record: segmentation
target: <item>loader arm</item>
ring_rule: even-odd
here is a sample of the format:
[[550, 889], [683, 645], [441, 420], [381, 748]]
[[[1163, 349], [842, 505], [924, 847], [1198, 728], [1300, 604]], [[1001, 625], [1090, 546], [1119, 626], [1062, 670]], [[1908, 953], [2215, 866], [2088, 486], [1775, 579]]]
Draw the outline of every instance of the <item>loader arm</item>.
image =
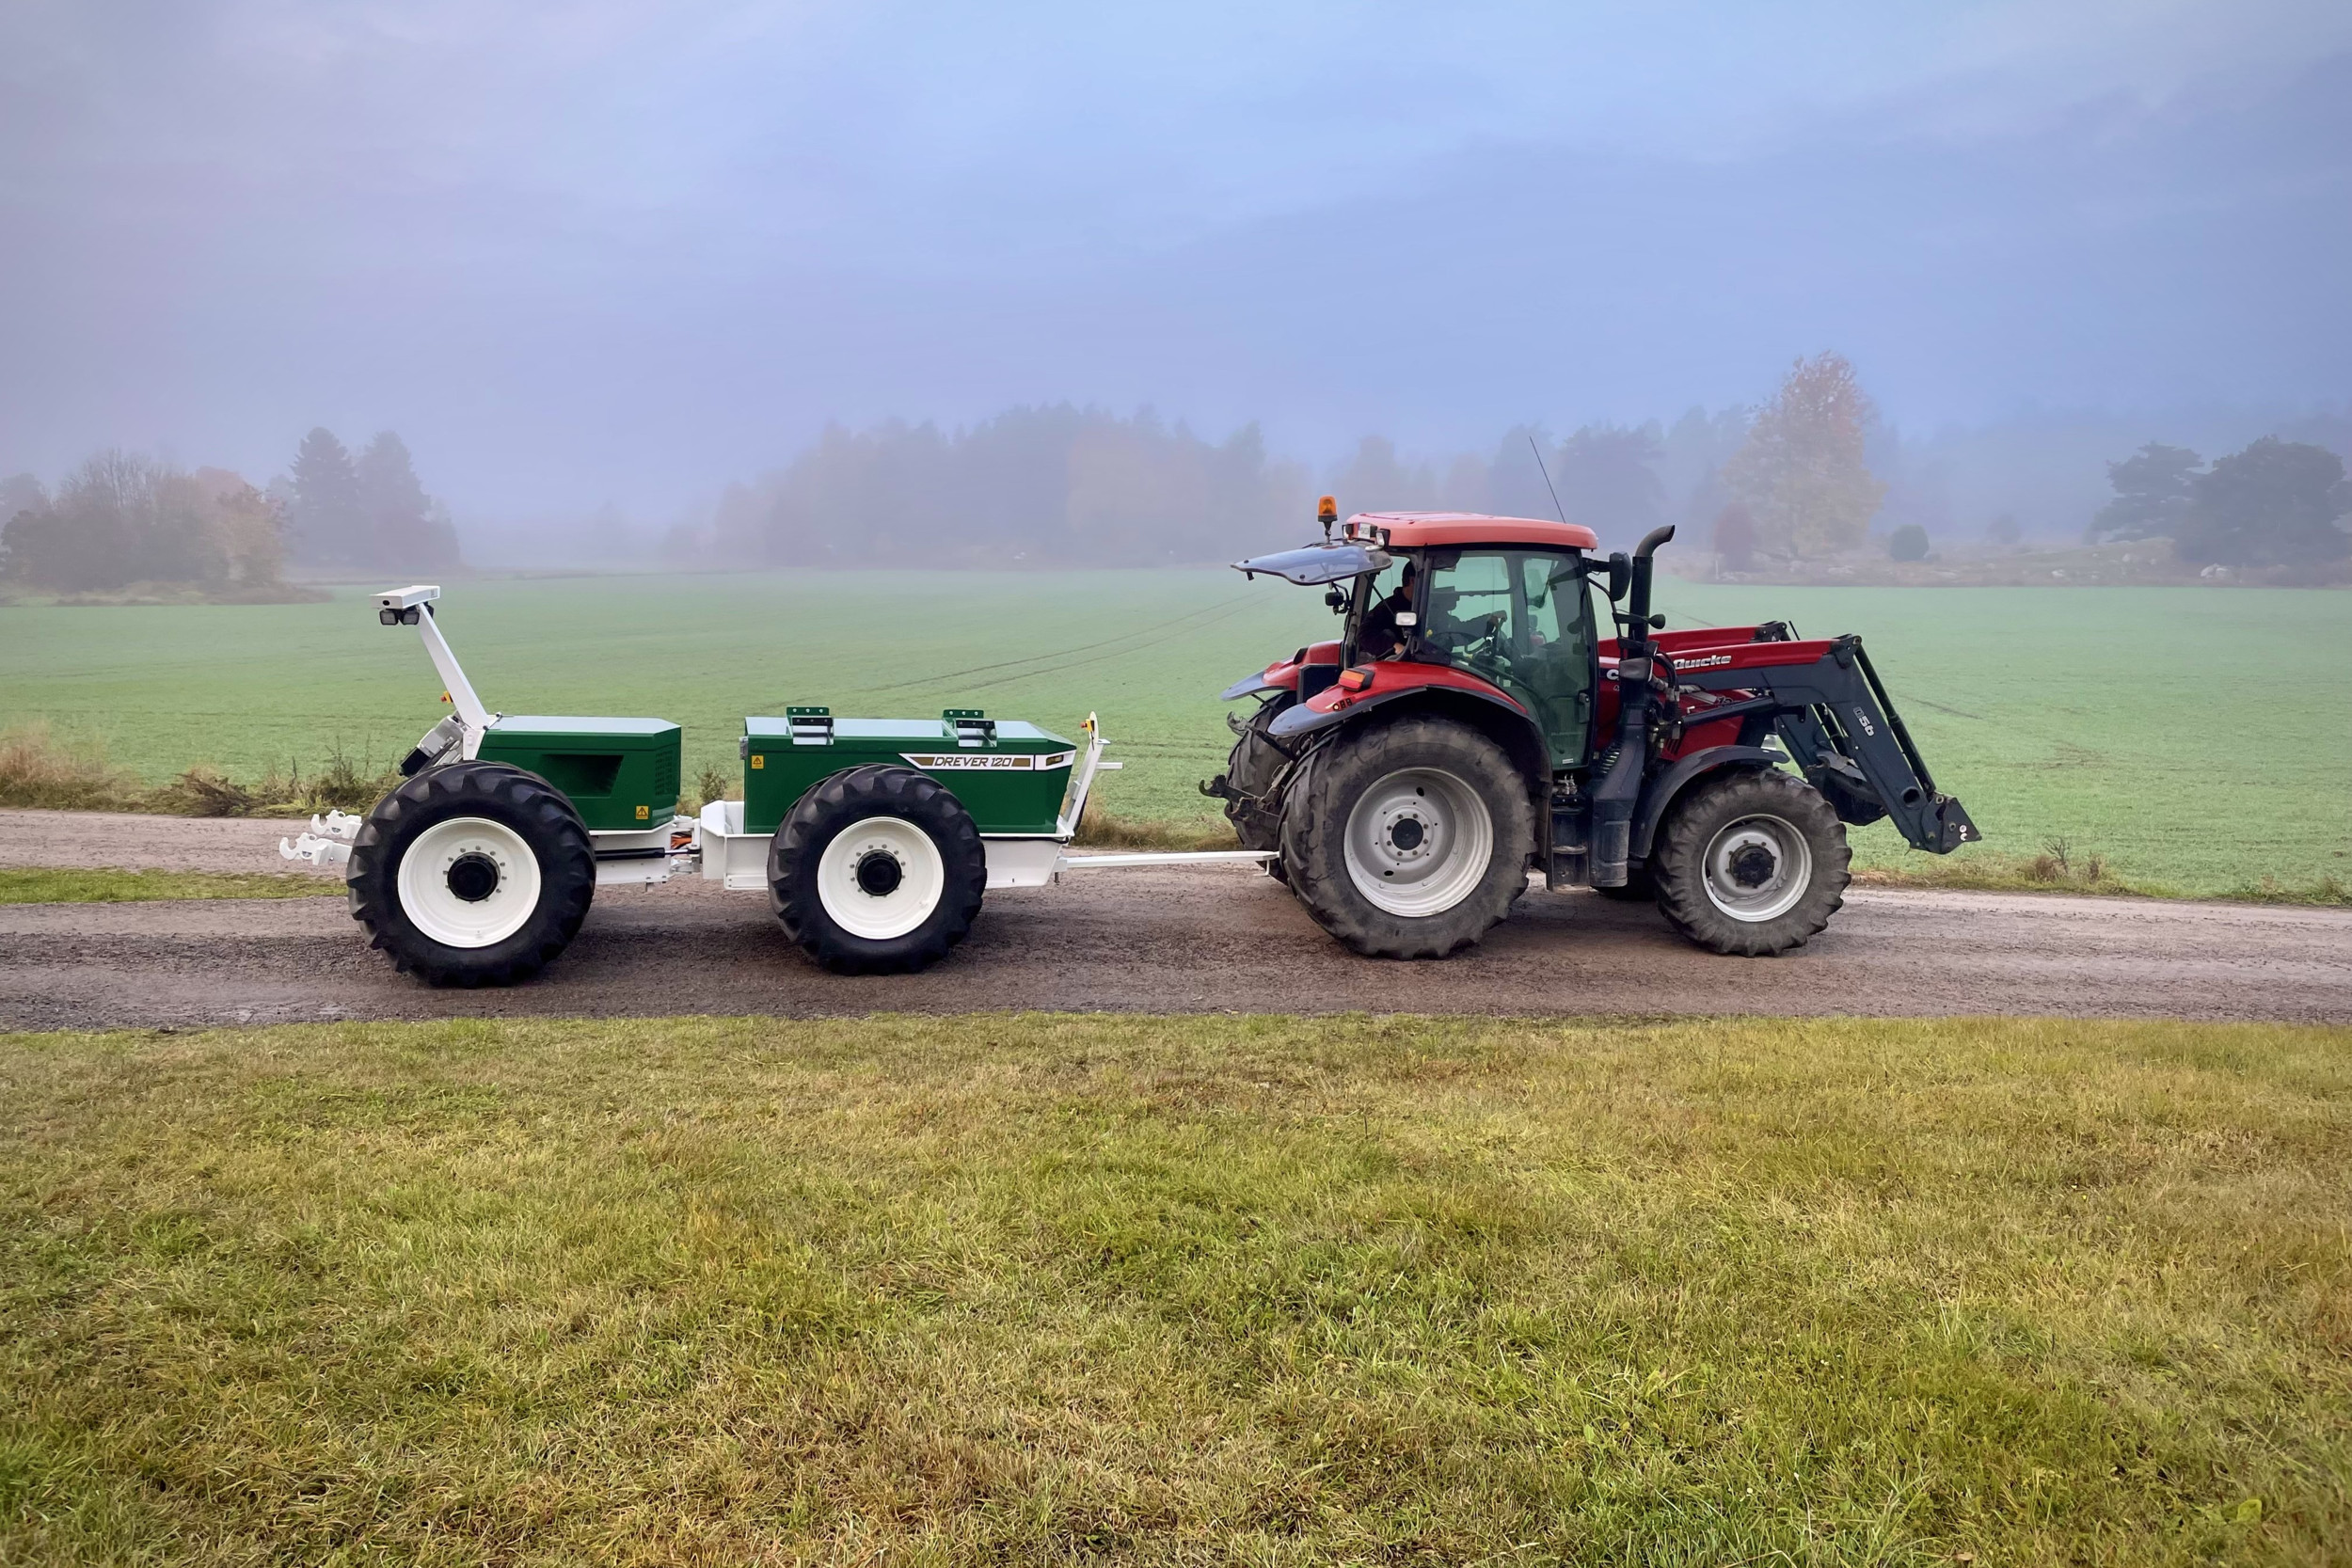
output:
[[1867, 822], [1883, 811], [1913, 847], [1941, 855], [1982, 837], [1958, 800], [1941, 793], [1856, 635], [1821, 641], [1775, 641], [1686, 651], [1677, 659], [1677, 683], [1710, 691], [1748, 691], [1770, 697], [1772, 726], [1805, 777], [1828, 797], [1847, 820]]

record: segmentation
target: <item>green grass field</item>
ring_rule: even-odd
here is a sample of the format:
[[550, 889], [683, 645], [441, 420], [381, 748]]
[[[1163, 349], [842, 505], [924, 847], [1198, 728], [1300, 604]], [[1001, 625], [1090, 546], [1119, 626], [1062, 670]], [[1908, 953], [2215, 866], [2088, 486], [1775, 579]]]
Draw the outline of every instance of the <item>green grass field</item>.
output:
[[2111, 1564], [2342, 1562], [2352, 1520], [2352, 1031], [1994, 1020], [1610, 1022], [980, 1017], [484, 1022], [0, 1038], [0, 1560], [15, 1562], [1240, 1562]]
[[[1702, 586], [1668, 581], [1661, 603], [1676, 624], [1790, 617], [1807, 633], [1862, 632], [1945, 787], [1966, 800], [1997, 854], [2033, 854], [2057, 838], [2136, 880], [2215, 893], [2265, 878], [2304, 885], [2352, 868], [2352, 595], [2328, 592], [2183, 589], [1874, 590]], [[1216, 690], [1332, 625], [1311, 593], [1215, 570], [1043, 574], [810, 574], [491, 580], [454, 586], [444, 623], [488, 703], [510, 711], [657, 713], [688, 725], [689, 768], [733, 769], [740, 718], [813, 701], [843, 712], [925, 714], [965, 704], [1073, 732], [1089, 708], [1098, 709], [1129, 769], [1105, 781], [1104, 803], [1125, 816], [1200, 820], [1195, 781], [1219, 768], [1228, 740]], [[412, 633], [382, 628], [348, 595], [332, 604], [262, 607], [0, 608], [0, 725], [45, 718], [58, 736], [101, 740], [114, 759], [155, 782], [199, 761], [246, 776], [316, 766], [333, 751], [379, 765], [400, 754], [436, 714], [437, 689]], [[1913, 861], [1883, 824], [1855, 835], [1861, 864]]]

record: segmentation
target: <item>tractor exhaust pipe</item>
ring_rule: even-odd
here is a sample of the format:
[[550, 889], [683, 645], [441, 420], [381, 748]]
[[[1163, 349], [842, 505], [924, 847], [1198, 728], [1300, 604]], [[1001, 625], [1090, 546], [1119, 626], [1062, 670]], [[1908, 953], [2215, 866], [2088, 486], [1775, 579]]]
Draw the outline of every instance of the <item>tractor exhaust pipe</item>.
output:
[[1631, 558], [1616, 674], [1619, 690], [1619, 729], [1609, 765], [1593, 791], [1590, 881], [1595, 887], [1622, 887], [1629, 879], [1630, 824], [1639, 801], [1646, 769], [1653, 724], [1655, 648], [1647, 634], [1654, 628], [1650, 606], [1655, 550], [1673, 539], [1676, 530], [1670, 525], [1651, 531], [1638, 545]]
[[1642, 539], [1633, 552], [1629, 578], [1628, 619], [1633, 623], [1635, 636], [1647, 643], [1647, 633], [1651, 628], [1651, 598], [1655, 551], [1674, 538], [1677, 530], [1672, 524], [1652, 531]]

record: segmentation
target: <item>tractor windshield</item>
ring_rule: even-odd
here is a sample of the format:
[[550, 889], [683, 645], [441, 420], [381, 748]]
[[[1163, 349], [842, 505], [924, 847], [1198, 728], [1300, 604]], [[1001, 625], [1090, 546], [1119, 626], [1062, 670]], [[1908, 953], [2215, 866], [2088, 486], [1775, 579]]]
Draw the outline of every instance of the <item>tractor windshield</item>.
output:
[[1553, 551], [1461, 550], [1430, 553], [1422, 641], [1456, 666], [1492, 683], [1531, 710], [1543, 730], [1555, 768], [1580, 765], [1586, 751], [1595, 665], [1592, 622], [1580, 557]]

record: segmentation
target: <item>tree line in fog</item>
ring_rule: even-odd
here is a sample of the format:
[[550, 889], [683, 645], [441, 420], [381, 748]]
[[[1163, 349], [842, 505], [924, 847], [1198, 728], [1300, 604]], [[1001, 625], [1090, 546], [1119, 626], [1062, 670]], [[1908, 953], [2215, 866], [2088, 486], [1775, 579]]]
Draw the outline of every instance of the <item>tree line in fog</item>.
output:
[[[1671, 423], [1590, 423], [1560, 436], [1530, 424], [1502, 432], [1488, 446], [1440, 460], [1412, 457], [1377, 435], [1323, 471], [1271, 452], [1255, 423], [1214, 439], [1177, 420], [1068, 404], [1015, 408], [963, 429], [893, 420], [861, 431], [831, 426], [782, 467], [736, 485], [658, 538], [631, 531], [612, 507], [533, 542], [533, 564], [732, 568], [1136, 566], [1227, 561], [1309, 538], [1316, 495], [1335, 493], [1343, 511], [1449, 510], [1569, 519], [1594, 528], [1606, 548], [1624, 548], [1662, 522], [1679, 526], [1684, 552], [1709, 551], [1724, 571], [1748, 572], [1875, 549], [1915, 561], [1959, 538], [1980, 549], [2018, 547], [2023, 531], [2013, 515], [1964, 520], [1951, 499], [1950, 474], [1881, 421], [1850, 363], [1831, 352], [1795, 363], [1760, 405], [1691, 410]], [[182, 468], [131, 452], [99, 452], [49, 488], [29, 474], [0, 481], [0, 578], [40, 593], [135, 596], [149, 583], [220, 599], [284, 596], [287, 577], [433, 578], [462, 565], [459, 537], [447, 507], [426, 492], [402, 437], [384, 431], [355, 452], [323, 427], [303, 437], [284, 473], [260, 487], [220, 467]], [[2155, 442], [2103, 465], [2111, 489], [2048, 543], [2169, 538], [2183, 563], [2287, 569], [2352, 556], [2343, 462], [2321, 443], [2265, 436], [2208, 465], [2192, 450]], [[2067, 461], [2097, 477], [2102, 464], [2077, 442]]]
[[439, 572], [460, 563], [458, 538], [446, 508], [424, 491], [402, 437], [387, 430], [355, 453], [322, 427], [302, 439], [288, 471], [260, 489], [233, 471], [204, 466], [191, 471], [142, 454], [110, 450], [94, 454], [50, 487], [29, 473], [0, 481], [0, 578], [28, 589], [69, 595], [136, 594], [140, 589], [175, 590], [212, 599], [253, 601], [302, 596], [285, 581], [289, 565], [329, 576], [344, 572], [403, 575]]
[[1664, 521], [1695, 525], [1704, 534], [1730, 508], [1753, 549], [1796, 555], [1846, 549], [1862, 538], [1888, 488], [1871, 477], [1864, 451], [1873, 412], [1844, 358], [1830, 353], [1794, 366], [1779, 393], [1761, 409], [1691, 410], [1670, 426], [1592, 423], [1557, 437], [1532, 424], [1504, 431], [1490, 447], [1438, 462], [1406, 459], [1389, 438], [1369, 436], [1334, 473], [1270, 455], [1256, 424], [1216, 441], [1145, 411], [1125, 418], [1097, 407], [1021, 408], [958, 431], [895, 420], [859, 433], [834, 426], [781, 469], [726, 490], [707, 522], [674, 530], [666, 547], [674, 559], [766, 565], [1126, 565], [1205, 562], [1262, 551], [1311, 527], [1316, 495], [1332, 492], [1344, 511], [1448, 510], [1568, 519], [1594, 528], [1608, 547], [1625, 547]]
[[[1254, 423], [1216, 441], [1144, 411], [1125, 418], [1097, 407], [1019, 408], [959, 431], [893, 420], [861, 432], [834, 426], [783, 467], [727, 489], [707, 515], [672, 529], [660, 552], [671, 563], [761, 566], [1120, 566], [1229, 560], [1304, 538], [1318, 493], [1335, 494], [1343, 511], [1448, 510], [1568, 519], [1594, 528], [1605, 548], [1625, 548], [1660, 523], [1676, 523], [1687, 549], [1711, 551], [1724, 570], [1745, 572], [1873, 550], [1914, 561], [1959, 539], [1980, 550], [2024, 547], [2025, 532], [2013, 513], [1964, 520], [1947, 469], [1883, 423], [1848, 360], [1826, 352], [1793, 364], [1771, 397], [1754, 407], [1692, 408], [1672, 423], [1588, 424], [1560, 437], [1531, 424], [1505, 431], [1488, 447], [1440, 460], [1408, 458], [1386, 436], [1366, 436], [1343, 464], [1322, 472], [1271, 454]], [[2105, 469], [2113, 488], [2104, 511], [2086, 506], [2058, 532], [2042, 524], [2041, 544], [2168, 537], [2184, 563], [2276, 567], [2341, 560], [2352, 552], [2341, 459], [2325, 445], [2264, 436], [2206, 469], [2193, 451], [2157, 445], [2105, 465], [2076, 443], [2077, 495]]]
[[1549, 517], [1559, 512], [1623, 543], [1716, 497], [1715, 471], [1746, 439], [1746, 414], [1692, 412], [1669, 430], [1594, 424], [1558, 439], [1532, 425], [1504, 431], [1491, 447], [1438, 464], [1406, 459], [1389, 438], [1368, 436], [1334, 472], [1272, 454], [1254, 422], [1217, 440], [1144, 410], [1131, 415], [1067, 404], [1013, 410], [958, 431], [892, 420], [860, 432], [834, 425], [783, 467], [726, 489], [707, 517], [671, 530], [663, 547], [670, 559], [766, 565], [1110, 566], [1211, 562], [1263, 550], [1312, 529], [1315, 497], [1329, 491], [1347, 512], [1445, 509]]

